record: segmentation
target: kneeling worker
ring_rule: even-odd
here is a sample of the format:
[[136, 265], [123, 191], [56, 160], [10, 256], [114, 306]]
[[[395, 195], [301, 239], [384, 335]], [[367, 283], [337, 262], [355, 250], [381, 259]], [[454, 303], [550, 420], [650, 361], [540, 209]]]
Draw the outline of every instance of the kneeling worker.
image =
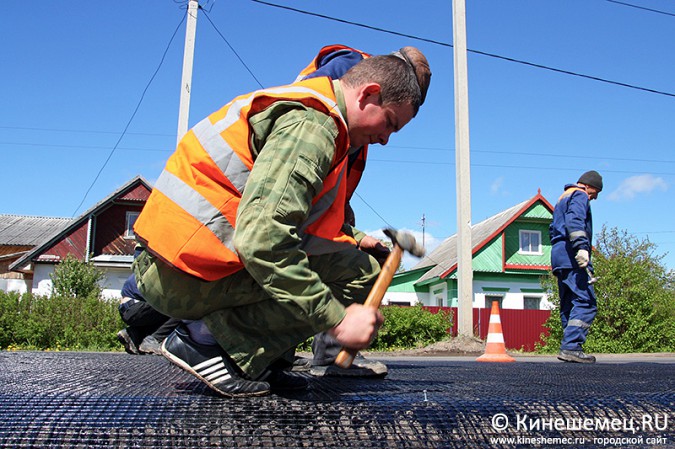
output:
[[153, 307], [166, 315], [184, 320], [198, 320], [198, 326], [181, 325], [162, 343], [164, 356], [224, 396], [232, 397], [264, 395], [274, 390], [306, 388], [307, 380], [284, 370], [289, 366], [282, 357], [310, 336], [327, 330], [343, 347], [365, 349], [384, 320], [379, 311], [362, 306], [379, 272], [379, 264], [372, 256], [358, 249], [352, 228], [345, 226], [346, 176], [349, 150], [368, 144], [386, 144], [391, 134], [400, 130], [417, 114], [422, 94], [411, 63], [394, 55], [381, 55], [362, 60], [340, 78], [317, 77], [276, 88], [264, 89], [238, 97], [188, 131], [169, 160], [134, 227], [135, 233], [146, 248], [133, 263], [139, 291]]

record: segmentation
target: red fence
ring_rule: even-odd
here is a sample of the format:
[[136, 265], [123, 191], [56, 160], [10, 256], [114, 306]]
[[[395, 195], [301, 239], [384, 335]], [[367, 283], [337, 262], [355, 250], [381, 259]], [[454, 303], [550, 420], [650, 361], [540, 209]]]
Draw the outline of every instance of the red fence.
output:
[[[534, 351], [536, 342], [541, 343], [541, 334], [548, 334], [548, 330], [544, 325], [550, 314], [551, 310], [536, 310], [500, 309], [500, 319], [506, 348], [528, 351]], [[481, 309], [473, 308], [473, 319], [474, 335], [486, 340], [487, 336], [491, 309], [487, 308]], [[457, 336], [457, 308], [424, 306], [424, 308], [434, 313], [442, 309], [451, 311], [453, 316], [452, 331], [453, 336]]]

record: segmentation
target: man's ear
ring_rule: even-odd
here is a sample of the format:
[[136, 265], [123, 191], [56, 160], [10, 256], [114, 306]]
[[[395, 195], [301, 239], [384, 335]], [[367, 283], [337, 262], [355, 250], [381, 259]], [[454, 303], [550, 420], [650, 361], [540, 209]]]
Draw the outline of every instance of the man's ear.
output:
[[363, 105], [368, 103], [381, 104], [381, 99], [380, 95], [381, 93], [381, 86], [377, 83], [369, 83], [361, 86], [359, 90], [358, 99], [359, 103]]

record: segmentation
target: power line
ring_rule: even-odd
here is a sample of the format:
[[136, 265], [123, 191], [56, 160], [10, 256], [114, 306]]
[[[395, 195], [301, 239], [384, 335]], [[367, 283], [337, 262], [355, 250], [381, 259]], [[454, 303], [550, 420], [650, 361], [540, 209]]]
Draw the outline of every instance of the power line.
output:
[[675, 93], [671, 93], [643, 87], [621, 82], [606, 79], [594, 76], [579, 73], [534, 63], [494, 54], [480, 51], [467, 49], [467, 51], [474, 53], [501, 59], [508, 61], [530, 66], [551, 71], [570, 75], [593, 80], [605, 83], [629, 88], [653, 93], [666, 96], [675, 97]]
[[[472, 154], [480, 153], [495, 154], [506, 156], [518, 155], [540, 157], [550, 157], [562, 159], [590, 159], [588, 160], [598, 159], [598, 156], [590, 156], [570, 154], [555, 154], [528, 152], [488, 150], [481, 150], [472, 148]], [[108, 149], [108, 146], [85, 145], [59, 144], [49, 143], [49, 144], [25, 142], [14, 142], [0, 141], [0, 146], [4, 145], [13, 146], [27, 146], [45, 148], [84, 149]], [[659, 160], [635, 158], [623, 158], [602, 156], [603, 161], [637, 162], [646, 163], [675, 163], [675, 160]], [[128, 147], [117, 147], [117, 150], [155, 152], [173, 152], [175, 148], [150, 148]], [[417, 146], [387, 146], [387, 148], [394, 148], [418, 150], [423, 150], [447, 152], [454, 152], [454, 148], [415, 147]], [[449, 164], [449, 163], [427, 160], [419, 160], [413, 163], [444, 164]], [[385, 160], [368, 159], [375, 161], [397, 163], [412, 163], [408, 161]], [[471, 165], [479, 166], [475, 163]]]
[[224, 36], [216, 26], [205, 11], [203, 11], [206, 17], [215, 30], [220, 36], [230, 49], [253, 78], [257, 82], [261, 89], [265, 88], [241, 57]]
[[[490, 57], [555, 72], [583, 78], [619, 86], [648, 92], [666, 96], [675, 97], [675, 93], [672, 93], [634, 85], [571, 71], [552, 67], [491, 53], [478, 50], [467, 49], [468, 52]], [[251, 0], [251, 1], [269, 6], [292, 11], [333, 21], [373, 30], [421, 41], [452, 48], [454, 45], [413, 35], [401, 33], [360, 23], [332, 17], [295, 8], [271, 3], [261, 0]]]
[[[506, 151], [488, 150], [476, 150], [472, 148], [471, 153], [482, 153], [506, 155], [520, 155], [540, 157], [545, 157], [583, 159], [596, 159], [600, 156], [575, 155], [565, 154], [536, 153], [532, 152]], [[623, 161], [634, 162], [665, 163], [675, 163], [675, 160], [657, 160], [634, 158], [622, 158], [602, 156], [603, 160]], [[448, 152], [455, 152], [454, 148], [414, 147], [416, 146], [389, 146], [388, 144], [387, 148], [395, 148], [421, 150], [439, 151]]]
[[[493, 150], [476, 150], [476, 153], [502, 154], [513, 155], [538, 156], [561, 158], [565, 158], [570, 157], [576, 159], [598, 159], [600, 156], [588, 156], [580, 155], [570, 156], [542, 153], [520, 152], [501, 152]], [[635, 162], [660, 163], [675, 163], [675, 160], [657, 160], [634, 158], [627, 158], [609, 157], [601, 156], [605, 160]]]
[[[608, 83], [674, 97], [674, 94], [654, 90], [586, 75], [520, 60], [490, 53], [468, 49], [469, 52], [531, 66]], [[406, 34], [345, 20], [274, 4], [259, 0], [252, 0], [255, 2], [278, 8], [291, 10], [296, 12], [378, 31], [405, 37], [447, 47], [454, 47], [450, 44]], [[75, 211], [79, 210], [93, 186], [108, 163], [128, 129], [140, 106], [147, 90], [154, 79], [163, 63], [169, 48], [178, 30], [185, 19], [184, 15], [171, 38], [158, 67], [148, 83], [131, 117], [117, 142], [113, 148]], [[208, 20], [216, 31], [261, 88], [264, 87], [242, 58], [216, 26], [204, 9], [200, 6]], [[535, 167], [509, 166], [498, 166], [505, 168], [526, 168], [530, 169]], [[399, 161], [383, 161], [378, 162], [411, 163]], [[493, 165], [471, 164], [477, 166], [495, 166]], [[386, 222], [374, 209], [372, 210], [384, 221]], [[425, 163], [423, 162], [411, 162], [415, 163]]]
[[271, 3], [260, 0], [251, 0], [251, 1], [269, 6], [292, 11], [307, 15], [313, 16], [342, 23], [382, 32], [403, 37], [405, 37], [438, 45], [452, 47], [452, 45], [443, 42], [430, 39], [389, 30], [377, 27], [350, 21], [329, 16], [302, 10], [295, 8]]
[[[60, 144], [23, 143], [7, 142], [0, 142], [0, 145], [25, 146], [29, 146], [45, 148], [53, 148], [76, 149], [109, 149], [109, 146], [80, 145]], [[117, 150], [134, 151], [161, 152], [173, 152], [175, 148], [168, 149], [152, 148], [123, 147], [122, 147], [117, 147]]]
[[638, 9], [644, 10], [661, 14], [675, 17], [675, 14], [645, 7], [635, 5], [628, 3], [615, 0], [605, 0], [611, 3], [614, 3], [623, 5]]
[[145, 87], [137, 104], [122, 133], [107, 157], [94, 179], [85, 193], [81, 201], [75, 210], [72, 214], [73, 218], [86, 199], [89, 193], [112, 157], [119, 144], [123, 138], [140, 107], [146, 93], [162, 65], [165, 59], [172, 42], [185, 19], [186, 19], [186, 15], [184, 15], [172, 35], [168, 43], [158, 66]]
[[[568, 154], [555, 154], [528, 152], [488, 150], [481, 150], [472, 148], [472, 154], [480, 153], [491, 154], [497, 154], [505, 156], [522, 155], [522, 156], [549, 157], [574, 160], [583, 159], [599, 159], [595, 156], [591, 156]], [[0, 141], [0, 146], [4, 145], [13, 146], [27, 146], [45, 148], [84, 149], [108, 149], [108, 146], [59, 144], [48, 143], [50, 144]], [[675, 160], [659, 160], [635, 158], [623, 158], [602, 156], [603, 161], [635, 162], [646, 163], [675, 163]], [[414, 162], [378, 159], [371, 158], [369, 161], [373, 161], [393, 163], [409, 163], [443, 165], [453, 165], [453, 163], [440, 162], [435, 160], [418, 160]], [[173, 152], [175, 148], [150, 148], [128, 147], [117, 147], [117, 150], [132, 151], [157, 152]], [[447, 152], [454, 152], [454, 149], [450, 148], [417, 147], [413, 146], [387, 146], [387, 148], [393, 148], [436, 151]], [[481, 166], [480, 164], [472, 163], [473, 166]], [[550, 167], [537, 167], [537, 169], [544, 168], [550, 169]]]
[[[318, 17], [343, 23], [410, 38], [448, 47], [452, 47], [451, 44], [393, 31], [319, 14], [305, 11], [290, 7], [274, 4], [260, 0], [252, 0], [252, 1], [266, 5]], [[45, 131], [68, 132], [98, 133], [107, 134], [116, 134], [119, 132], [105, 131], [78, 130], [9, 126], [0, 126], [0, 129], [39, 130]], [[262, 88], [262, 84], [237, 52], [218, 29], [208, 15], [205, 14], [210, 23], [246, 69], [260, 86]], [[530, 65], [531, 63], [488, 53], [471, 50], [467, 50], [478, 53], [511, 61]], [[172, 136], [172, 134], [148, 133], [132, 133], [125, 130], [123, 133], [129, 135]], [[672, 15], [672, 14], [640, 7], [626, 3], [613, 0], [606, 0], [606, 1], [662, 13]], [[408, 148], [435, 150], [441, 151], [445, 149], [440, 149], [420, 147], [410, 147]], [[187, 4], [187, 0], [174, 0], [175, 2], [183, 5]], [[672, 162], [670, 161], [653, 161], [638, 159], [634, 161], [661, 162]], [[553, 69], [547, 66], [535, 65], [535, 66], [547, 69]], [[664, 95], [675, 96], [675, 94], [667, 93], [663, 92]], [[660, 93], [660, 92], [649, 89], [643, 89], [652, 92]], [[619, 83], [627, 87], [638, 87]], [[578, 156], [581, 158], [592, 158], [589, 156]], [[511, 154], [527, 154], [525, 153], [508, 153]], [[200, 9], [205, 10], [200, 4]], [[570, 74], [577, 75], [573, 72], [569, 72]]]
[[[356, 192], [353, 194], [360, 199], [368, 208], [384, 222], [386, 226], [390, 228], [395, 228], [383, 217], [367, 202], [366, 202], [364, 198]], [[444, 260], [436, 260], [432, 258], [430, 254], [425, 254], [424, 259], [428, 260], [437, 265], [445, 270], [451, 269], [451, 266], [447, 265]]]
[[[29, 127], [17, 126], [4, 126], [0, 125], [0, 129], [24, 130], [37, 131], [62, 132], [84, 133], [99, 134], [119, 134], [119, 131], [107, 131], [85, 130], [64, 129], [48, 128]], [[157, 136], [168, 136], [175, 137], [175, 134], [150, 133], [130, 132], [126, 132], [127, 135], [134, 135]]]
[[[579, 167], [567, 168], [563, 167], [537, 166], [514, 165], [492, 164], [482, 164], [472, 162], [470, 167], [488, 167], [501, 168], [524, 169], [530, 170], [571, 171], [578, 171]], [[455, 166], [454, 162], [423, 161], [401, 160], [391, 160], [368, 158], [368, 162], [394, 163], [399, 164], [425, 164], [437, 166], [438, 165], [442, 165]], [[614, 170], [602, 169], [603, 172], [612, 173], [634, 174], [637, 170]], [[656, 175], [673, 176], [675, 173], [661, 172], [651, 172], [641, 171], [641, 173]]]
[[354, 196], [355, 194], [367, 207], [371, 209], [371, 211], [381, 219], [388, 227], [393, 228], [393, 226], [383, 217], [367, 202], [363, 199], [363, 197], [356, 192], [354, 192]]

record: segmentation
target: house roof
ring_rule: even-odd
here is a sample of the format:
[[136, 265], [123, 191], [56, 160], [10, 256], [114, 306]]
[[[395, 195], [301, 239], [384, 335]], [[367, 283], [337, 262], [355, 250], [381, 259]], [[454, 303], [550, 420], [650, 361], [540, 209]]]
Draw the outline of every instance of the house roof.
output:
[[[540, 191], [535, 196], [495, 215], [494, 215], [479, 223], [471, 226], [471, 235], [472, 255], [474, 255], [534, 204], [538, 201], [542, 201], [547, 208], [552, 212], [554, 207], [543, 197]], [[421, 283], [438, 277], [443, 278], [455, 271], [457, 266], [457, 233], [445, 240], [433, 251], [422, 259], [411, 270], [415, 270], [429, 267], [433, 267], [420, 277], [416, 283]]]
[[49, 248], [53, 244], [65, 236], [72, 230], [80, 225], [94, 215], [108, 207], [114, 201], [124, 200], [127, 201], [144, 201], [144, 198], [136, 197], [132, 194], [128, 194], [139, 185], [144, 185], [148, 190], [152, 190], [152, 186], [141, 176], [136, 176], [105, 198], [97, 203], [92, 207], [77, 218], [71, 220], [59, 229], [53, 230], [48, 234], [38, 243], [36, 247], [29, 251], [16, 261], [9, 266], [9, 270], [13, 271], [15, 270], [19, 271], [33, 259]]
[[13, 246], [35, 246], [41, 243], [46, 237], [63, 228], [73, 221], [69, 218], [64, 218], [0, 214], [0, 245]]

